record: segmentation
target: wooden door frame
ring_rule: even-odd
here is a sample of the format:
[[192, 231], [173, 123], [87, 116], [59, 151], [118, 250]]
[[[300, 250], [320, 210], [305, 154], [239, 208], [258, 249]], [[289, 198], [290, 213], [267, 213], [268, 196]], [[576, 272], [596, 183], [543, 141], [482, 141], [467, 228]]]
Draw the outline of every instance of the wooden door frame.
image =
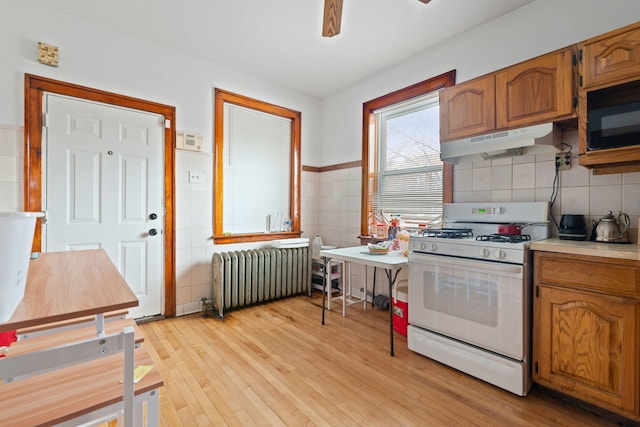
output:
[[[174, 153], [175, 139], [175, 107], [99, 90], [29, 74], [25, 74], [25, 85], [24, 102], [25, 107], [24, 150], [24, 211], [42, 211], [42, 189], [43, 181], [42, 148], [42, 134], [43, 98], [45, 93], [52, 93], [163, 115], [170, 125], [165, 127], [164, 166], [164, 197], [165, 205], [164, 240], [164, 315], [168, 317], [175, 316], [176, 295], [175, 272], [175, 219], [174, 210], [175, 190], [174, 185], [175, 157]], [[40, 252], [42, 247], [42, 232], [40, 220], [37, 221], [32, 251]]]

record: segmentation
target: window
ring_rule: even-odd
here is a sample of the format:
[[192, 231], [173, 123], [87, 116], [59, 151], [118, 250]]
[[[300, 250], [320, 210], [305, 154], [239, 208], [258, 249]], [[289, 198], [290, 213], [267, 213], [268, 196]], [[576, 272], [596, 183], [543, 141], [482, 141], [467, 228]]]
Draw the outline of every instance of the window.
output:
[[[230, 243], [279, 239], [300, 236], [300, 113], [295, 111], [216, 89], [215, 94], [215, 117], [214, 226], [214, 243]], [[290, 225], [284, 225], [284, 218], [292, 219]], [[270, 220], [267, 226], [267, 216]]]
[[364, 104], [363, 131], [363, 188], [361, 228], [362, 235], [368, 235], [368, 227], [371, 222], [389, 221], [393, 215], [400, 215], [403, 225], [416, 228], [419, 224], [440, 223], [443, 202], [452, 202], [452, 165], [441, 162], [439, 154], [439, 113], [438, 90], [454, 84], [455, 70], [442, 75], [368, 102]]

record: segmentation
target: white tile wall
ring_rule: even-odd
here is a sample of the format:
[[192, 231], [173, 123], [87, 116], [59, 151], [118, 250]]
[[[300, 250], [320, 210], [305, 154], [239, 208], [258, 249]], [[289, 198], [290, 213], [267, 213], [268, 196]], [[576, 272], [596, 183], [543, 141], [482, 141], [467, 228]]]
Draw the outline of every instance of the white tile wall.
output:
[[[512, 158], [456, 165], [454, 169], [454, 202], [497, 201], [551, 201], [553, 194], [555, 171], [555, 154], [540, 154]], [[551, 211], [558, 222], [562, 213], [581, 214], [586, 216], [590, 225], [592, 220], [597, 220], [609, 211], [615, 212], [623, 211], [630, 215], [632, 224], [637, 224], [640, 215], [640, 173], [593, 175], [589, 169], [579, 166], [575, 153], [577, 153], [577, 131], [573, 130], [563, 133], [563, 142], [570, 145], [572, 150], [571, 169], [559, 173], [559, 189]]]
[[[176, 184], [176, 199], [175, 203], [176, 225], [176, 314], [181, 315], [201, 311], [201, 298], [211, 298], [211, 260], [214, 250], [212, 241], [213, 229], [213, 157], [211, 153], [204, 153], [181, 150], [176, 150]], [[189, 171], [203, 171], [203, 178], [202, 183], [189, 183]]]

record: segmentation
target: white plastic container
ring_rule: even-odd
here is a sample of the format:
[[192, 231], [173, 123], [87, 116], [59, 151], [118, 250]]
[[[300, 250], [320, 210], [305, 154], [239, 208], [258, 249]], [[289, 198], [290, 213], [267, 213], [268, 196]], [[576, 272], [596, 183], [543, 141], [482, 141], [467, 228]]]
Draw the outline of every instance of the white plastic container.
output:
[[319, 254], [321, 250], [323, 243], [321, 238], [318, 234], [312, 241], [312, 257], [315, 258], [319, 258]]
[[36, 218], [43, 216], [41, 212], [0, 212], [0, 322], [4, 322], [10, 319], [18, 305], [23, 299], [31, 254]]

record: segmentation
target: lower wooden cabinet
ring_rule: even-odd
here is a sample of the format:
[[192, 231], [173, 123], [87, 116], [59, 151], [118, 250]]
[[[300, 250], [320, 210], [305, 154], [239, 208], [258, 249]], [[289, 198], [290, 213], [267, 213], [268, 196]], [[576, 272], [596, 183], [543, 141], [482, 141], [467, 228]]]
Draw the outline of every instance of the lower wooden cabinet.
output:
[[[592, 281], [564, 286], [543, 281], [540, 277], [546, 277], [551, 282], [557, 282], [553, 279], [554, 273], [547, 268], [563, 264], [563, 271], [557, 273], [565, 277], [575, 270], [573, 277], [588, 277], [583, 269], [590, 264], [599, 272], [604, 268], [610, 268], [612, 282], [619, 266], [609, 258], [605, 262], [601, 258], [568, 256], [555, 253], [536, 252], [534, 262], [534, 307], [533, 380], [540, 384], [636, 420], [640, 420], [640, 351], [639, 346], [640, 298], [616, 295], [616, 291], [594, 291]], [[626, 262], [622, 266], [627, 270], [632, 267]]]

